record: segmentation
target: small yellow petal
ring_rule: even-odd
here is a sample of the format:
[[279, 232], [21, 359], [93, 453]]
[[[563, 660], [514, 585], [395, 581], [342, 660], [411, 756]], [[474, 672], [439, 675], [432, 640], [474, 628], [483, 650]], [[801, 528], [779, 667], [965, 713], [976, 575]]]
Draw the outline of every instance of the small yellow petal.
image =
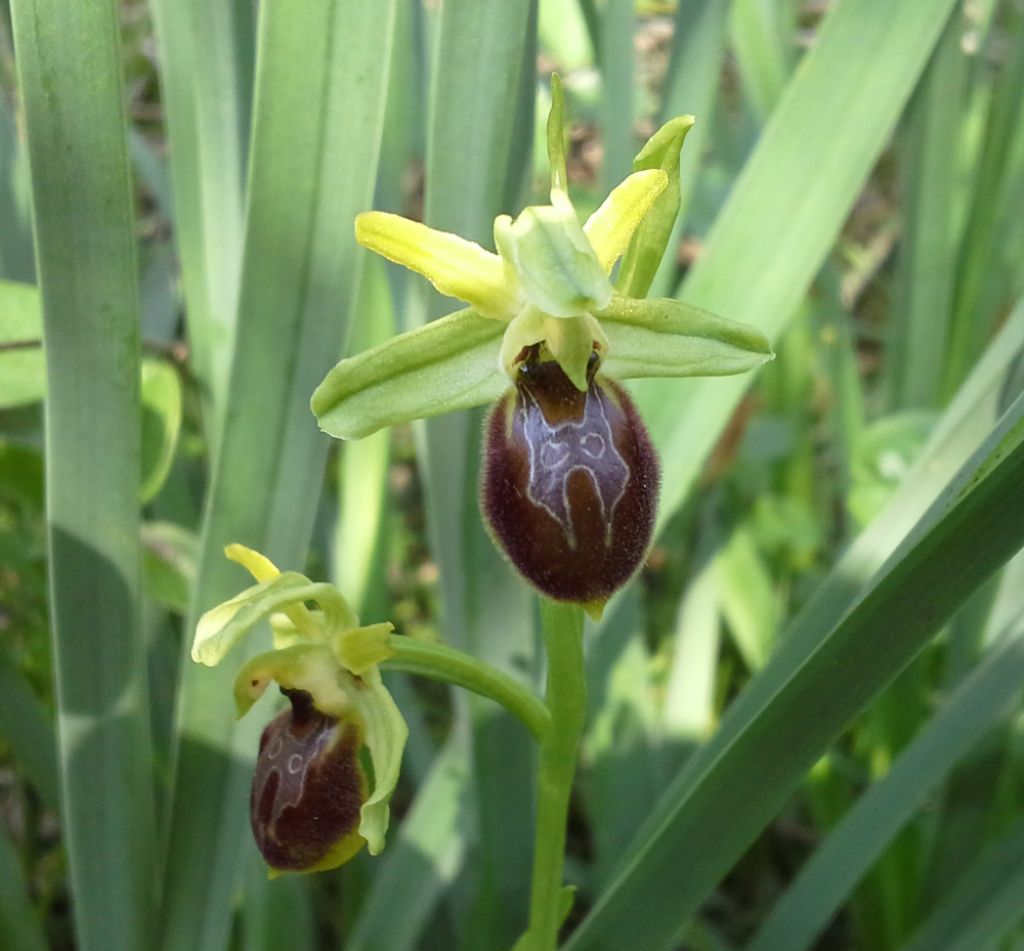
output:
[[356, 239], [360, 244], [390, 260], [423, 275], [443, 294], [463, 300], [484, 316], [504, 320], [510, 320], [519, 309], [519, 295], [514, 276], [500, 256], [455, 234], [439, 231], [397, 215], [380, 212], [368, 212], [357, 216], [355, 224]]
[[230, 560], [247, 569], [257, 582], [267, 581], [279, 575], [280, 571], [266, 556], [259, 552], [238, 543], [232, 543], [225, 547], [224, 554]]
[[510, 322], [504, 333], [499, 354], [499, 362], [502, 369], [508, 376], [514, 378], [516, 362], [523, 349], [543, 341], [546, 333], [546, 322], [544, 314], [535, 307], [528, 306]]
[[314, 704], [319, 711], [330, 716], [340, 717], [351, 709], [352, 703], [339, 678], [339, 669], [332, 652], [326, 645], [310, 645], [306, 644], [264, 653], [251, 658], [237, 673], [234, 684], [234, 695], [237, 716], [242, 717], [263, 694], [272, 680], [285, 689], [306, 691], [311, 696]]
[[[238, 543], [232, 543], [225, 547], [224, 552], [227, 558], [241, 565], [259, 582], [271, 580], [281, 574], [279, 570], [270, 559], [261, 553]], [[317, 626], [309, 610], [303, 604], [295, 604], [286, 608], [284, 612], [299, 631], [308, 636], [316, 633]]]
[[631, 174], [613, 190], [598, 209], [590, 217], [582, 229], [594, 248], [603, 269], [608, 273], [627, 248], [634, 232], [668, 182], [668, 175], [662, 169], [650, 169]]
[[389, 621], [341, 632], [332, 637], [331, 644], [336, 660], [353, 674], [362, 677], [368, 669], [392, 657], [396, 651], [390, 646], [389, 636], [395, 628]]
[[605, 337], [597, 321], [589, 313], [578, 317], [565, 319], [545, 318], [545, 344], [553, 357], [576, 388], [584, 393], [588, 388], [588, 369], [595, 341], [600, 349], [605, 346]]

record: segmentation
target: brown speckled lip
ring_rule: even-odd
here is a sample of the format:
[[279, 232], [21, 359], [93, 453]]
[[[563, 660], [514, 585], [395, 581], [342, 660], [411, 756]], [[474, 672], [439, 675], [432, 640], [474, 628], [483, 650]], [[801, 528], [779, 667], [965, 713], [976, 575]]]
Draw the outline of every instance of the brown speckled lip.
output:
[[555, 600], [584, 603], [603, 600], [624, 585], [641, 566], [653, 534], [660, 472], [656, 454], [645, 427], [626, 391], [612, 380], [593, 374], [586, 394], [576, 389], [556, 363], [530, 358], [521, 365], [516, 385], [498, 401], [487, 421], [480, 498], [483, 515], [495, 541], [513, 565], [538, 590]]
[[273, 719], [263, 730], [251, 795], [251, 826], [256, 843], [269, 866], [278, 870], [299, 871], [308, 869], [324, 858], [335, 843], [358, 827], [365, 783], [358, 760], [359, 728], [320, 713], [312, 704], [309, 694], [303, 691], [284, 691], [293, 705]]

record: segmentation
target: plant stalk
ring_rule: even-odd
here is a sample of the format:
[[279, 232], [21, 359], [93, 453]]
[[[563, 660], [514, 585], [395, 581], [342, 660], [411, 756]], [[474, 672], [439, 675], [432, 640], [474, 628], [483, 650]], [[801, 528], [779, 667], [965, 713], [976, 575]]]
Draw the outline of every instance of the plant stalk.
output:
[[548, 658], [547, 703], [551, 716], [551, 723], [541, 743], [537, 785], [535, 844], [529, 927], [529, 951], [555, 951], [559, 932], [567, 910], [562, 878], [570, 796], [577, 764], [578, 751], [586, 714], [586, 690], [582, 639], [583, 615], [581, 607], [540, 599], [542, 629]]
[[542, 741], [552, 719], [545, 704], [529, 690], [507, 674], [466, 653], [444, 645], [424, 642], [407, 636], [389, 635], [389, 645], [395, 653], [383, 663], [384, 668], [403, 671], [462, 687], [499, 703], [520, 719], [538, 742]]

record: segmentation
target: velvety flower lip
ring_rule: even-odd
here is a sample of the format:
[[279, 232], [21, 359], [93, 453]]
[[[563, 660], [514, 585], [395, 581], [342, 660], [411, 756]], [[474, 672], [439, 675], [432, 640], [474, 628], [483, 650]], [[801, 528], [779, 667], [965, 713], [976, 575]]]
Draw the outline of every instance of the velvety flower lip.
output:
[[480, 488], [481, 511], [493, 539], [515, 569], [537, 589], [552, 599], [582, 604], [593, 617], [599, 617], [607, 600], [639, 570], [653, 536], [660, 468], [647, 431], [624, 388], [597, 373], [597, 357], [592, 358], [586, 392], [579, 392], [554, 360], [543, 360], [540, 346], [534, 346], [518, 367], [516, 385], [496, 404], [485, 427], [484, 462]]
[[[368, 249], [427, 278], [442, 294], [462, 300], [469, 306], [338, 363], [312, 394], [311, 407], [323, 431], [340, 438], [359, 438], [385, 426], [494, 402], [511, 386], [522, 354], [538, 344], [581, 393], [587, 390], [589, 359], [596, 352], [604, 374], [618, 378], [732, 374], [752, 369], [773, 357], [769, 341], [755, 328], [729, 321], [678, 300], [643, 299], [668, 241], [679, 204], [679, 151], [694, 118], [686, 115], [670, 120], [650, 139], [634, 161], [634, 170], [581, 226], [566, 188], [562, 85], [552, 78], [552, 105], [547, 132], [551, 175], [550, 204], [528, 206], [514, 218], [501, 214], [494, 222], [494, 252], [466, 239], [390, 213], [370, 211], [356, 217], [355, 239]], [[621, 260], [614, 284], [610, 275]]]
[[[401, 759], [408, 732], [406, 724], [382, 681], [378, 664], [393, 654], [387, 639], [394, 626], [387, 622], [364, 626], [334, 586], [315, 582], [296, 572], [281, 572], [264, 555], [236, 543], [225, 550], [228, 557], [245, 567], [258, 583], [205, 613], [198, 623], [192, 647], [192, 660], [213, 667], [262, 620], [269, 620], [274, 634], [274, 649], [250, 658], [235, 675], [234, 694], [238, 716], [243, 716], [274, 682], [292, 705], [264, 729], [253, 783], [251, 814], [254, 836], [272, 872], [310, 872], [336, 867], [365, 846], [375, 855], [383, 848], [389, 817], [389, 802], [398, 781]], [[364, 749], [374, 770], [372, 784], [367, 780], [360, 757]]]

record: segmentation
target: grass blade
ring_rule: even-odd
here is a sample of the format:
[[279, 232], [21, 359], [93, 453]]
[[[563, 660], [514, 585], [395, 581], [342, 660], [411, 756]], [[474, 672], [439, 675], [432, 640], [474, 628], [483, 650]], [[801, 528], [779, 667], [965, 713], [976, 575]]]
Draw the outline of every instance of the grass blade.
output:
[[154, 830], [144, 648], [139, 607], [140, 557], [138, 499], [140, 472], [138, 295], [134, 219], [120, 58], [118, 4], [111, 0], [86, 0], [71, 5], [55, 0], [16, 0], [11, 7], [32, 177], [38, 261], [49, 385], [46, 404], [47, 515], [50, 551], [51, 611], [60, 747], [63, 828], [68, 850], [78, 948], [88, 951], [113, 947], [129, 951], [151, 947], [154, 905]]
[[634, 61], [634, 0], [609, 0], [604, 5], [601, 27], [601, 37], [599, 58], [602, 83], [603, 158], [601, 169], [601, 178], [606, 191], [622, 180], [632, 171], [632, 160], [636, 151], [633, 131], [634, 107], [633, 103], [635, 66]]
[[989, 848], [966, 870], [957, 886], [945, 901], [937, 907], [913, 936], [901, 947], [899, 951], [989, 951], [1021, 918], [1021, 904], [1024, 899], [1024, 823], [1019, 823]]
[[[262, 550], [284, 567], [303, 564], [328, 448], [308, 410], [308, 395], [342, 351], [346, 315], [356, 293], [358, 256], [351, 225], [355, 212], [371, 205], [380, 140], [394, 3], [360, 0], [310, 4], [297, 0], [270, 0], [261, 5], [255, 119], [238, 329], [223, 433], [207, 505], [190, 631], [199, 612], [238, 591], [242, 574], [223, 559], [223, 545], [236, 540]], [[259, 717], [250, 717], [235, 728], [231, 694], [232, 664], [208, 671], [186, 662], [179, 704], [179, 743], [171, 817], [162, 934], [165, 949], [218, 949], [226, 944], [245, 834], [247, 766], [255, 752]]]
[[[242, 254], [245, 182], [252, 84], [253, 5], [245, 0], [151, 0], [160, 56], [161, 89], [169, 140], [175, 234], [181, 267], [193, 366], [211, 410], [223, 411], [230, 367]], [[207, 428], [211, 439], [217, 435], [216, 413], [211, 413]]]
[[911, 659], [971, 591], [1024, 544], [1024, 512], [1012, 502], [1024, 472], [1024, 399], [1021, 395], [983, 445], [888, 562], [850, 613], [810, 645], [788, 642], [746, 692], [765, 699], [754, 712], [751, 703], [736, 703], [716, 738], [682, 770], [612, 886], [566, 947], [572, 951], [619, 947], [627, 940], [659, 947], [672, 937], [790, 794], [808, 768], [862, 706]]
[[692, 114], [697, 119], [680, 157], [680, 207], [670, 240], [650, 292], [649, 297], [671, 297], [678, 284], [678, 262], [676, 253], [685, 227], [695, 180], [713, 123], [713, 112], [726, 47], [729, 4], [714, 0], [698, 0], [677, 5], [674, 27], [674, 43], [666, 83], [666, 93], [659, 116], [662, 122], [676, 115]]
[[[915, 84], [953, 6], [952, 0], [932, 0], [896, 7], [883, 0], [845, 0], [829, 14], [816, 43], [789, 84], [715, 224], [701, 256], [684, 284], [682, 295], [688, 302], [730, 318], [753, 324], [777, 341], [827, 254]], [[663, 457], [663, 479], [660, 524], [677, 508], [750, 381], [746, 378], [636, 383], [631, 387]]]
[[21, 869], [19, 859], [5, 831], [0, 829], [0, 939], [5, 947], [17, 951], [46, 951], [47, 946], [39, 920], [28, 896], [27, 883]]
[[894, 308], [895, 324], [886, 351], [893, 406], [922, 408], [940, 405], [944, 358], [951, 320], [956, 238], [953, 219], [959, 158], [957, 146], [959, 139], [967, 60], [961, 48], [962, 19], [955, 15], [950, 21], [908, 111], [908, 160], [905, 164], [904, 189], [906, 195], [905, 226], [899, 262], [902, 307]]
[[438, 753], [429, 773], [423, 782], [395, 840], [372, 883], [359, 917], [345, 943], [345, 951], [412, 951], [444, 888], [449, 886], [461, 867], [466, 846], [468, 799], [470, 792], [469, 755], [466, 737], [456, 734], [451, 737]]
[[1024, 631], [1014, 631], [1009, 642], [993, 649], [987, 659], [973, 672], [893, 764], [889, 772], [863, 795], [811, 858], [744, 951], [765, 951], [783, 947], [790, 951], [799, 951], [810, 946], [863, 874], [881, 854], [927, 796], [955, 765], [1001, 720], [1007, 717], [1024, 684]]

